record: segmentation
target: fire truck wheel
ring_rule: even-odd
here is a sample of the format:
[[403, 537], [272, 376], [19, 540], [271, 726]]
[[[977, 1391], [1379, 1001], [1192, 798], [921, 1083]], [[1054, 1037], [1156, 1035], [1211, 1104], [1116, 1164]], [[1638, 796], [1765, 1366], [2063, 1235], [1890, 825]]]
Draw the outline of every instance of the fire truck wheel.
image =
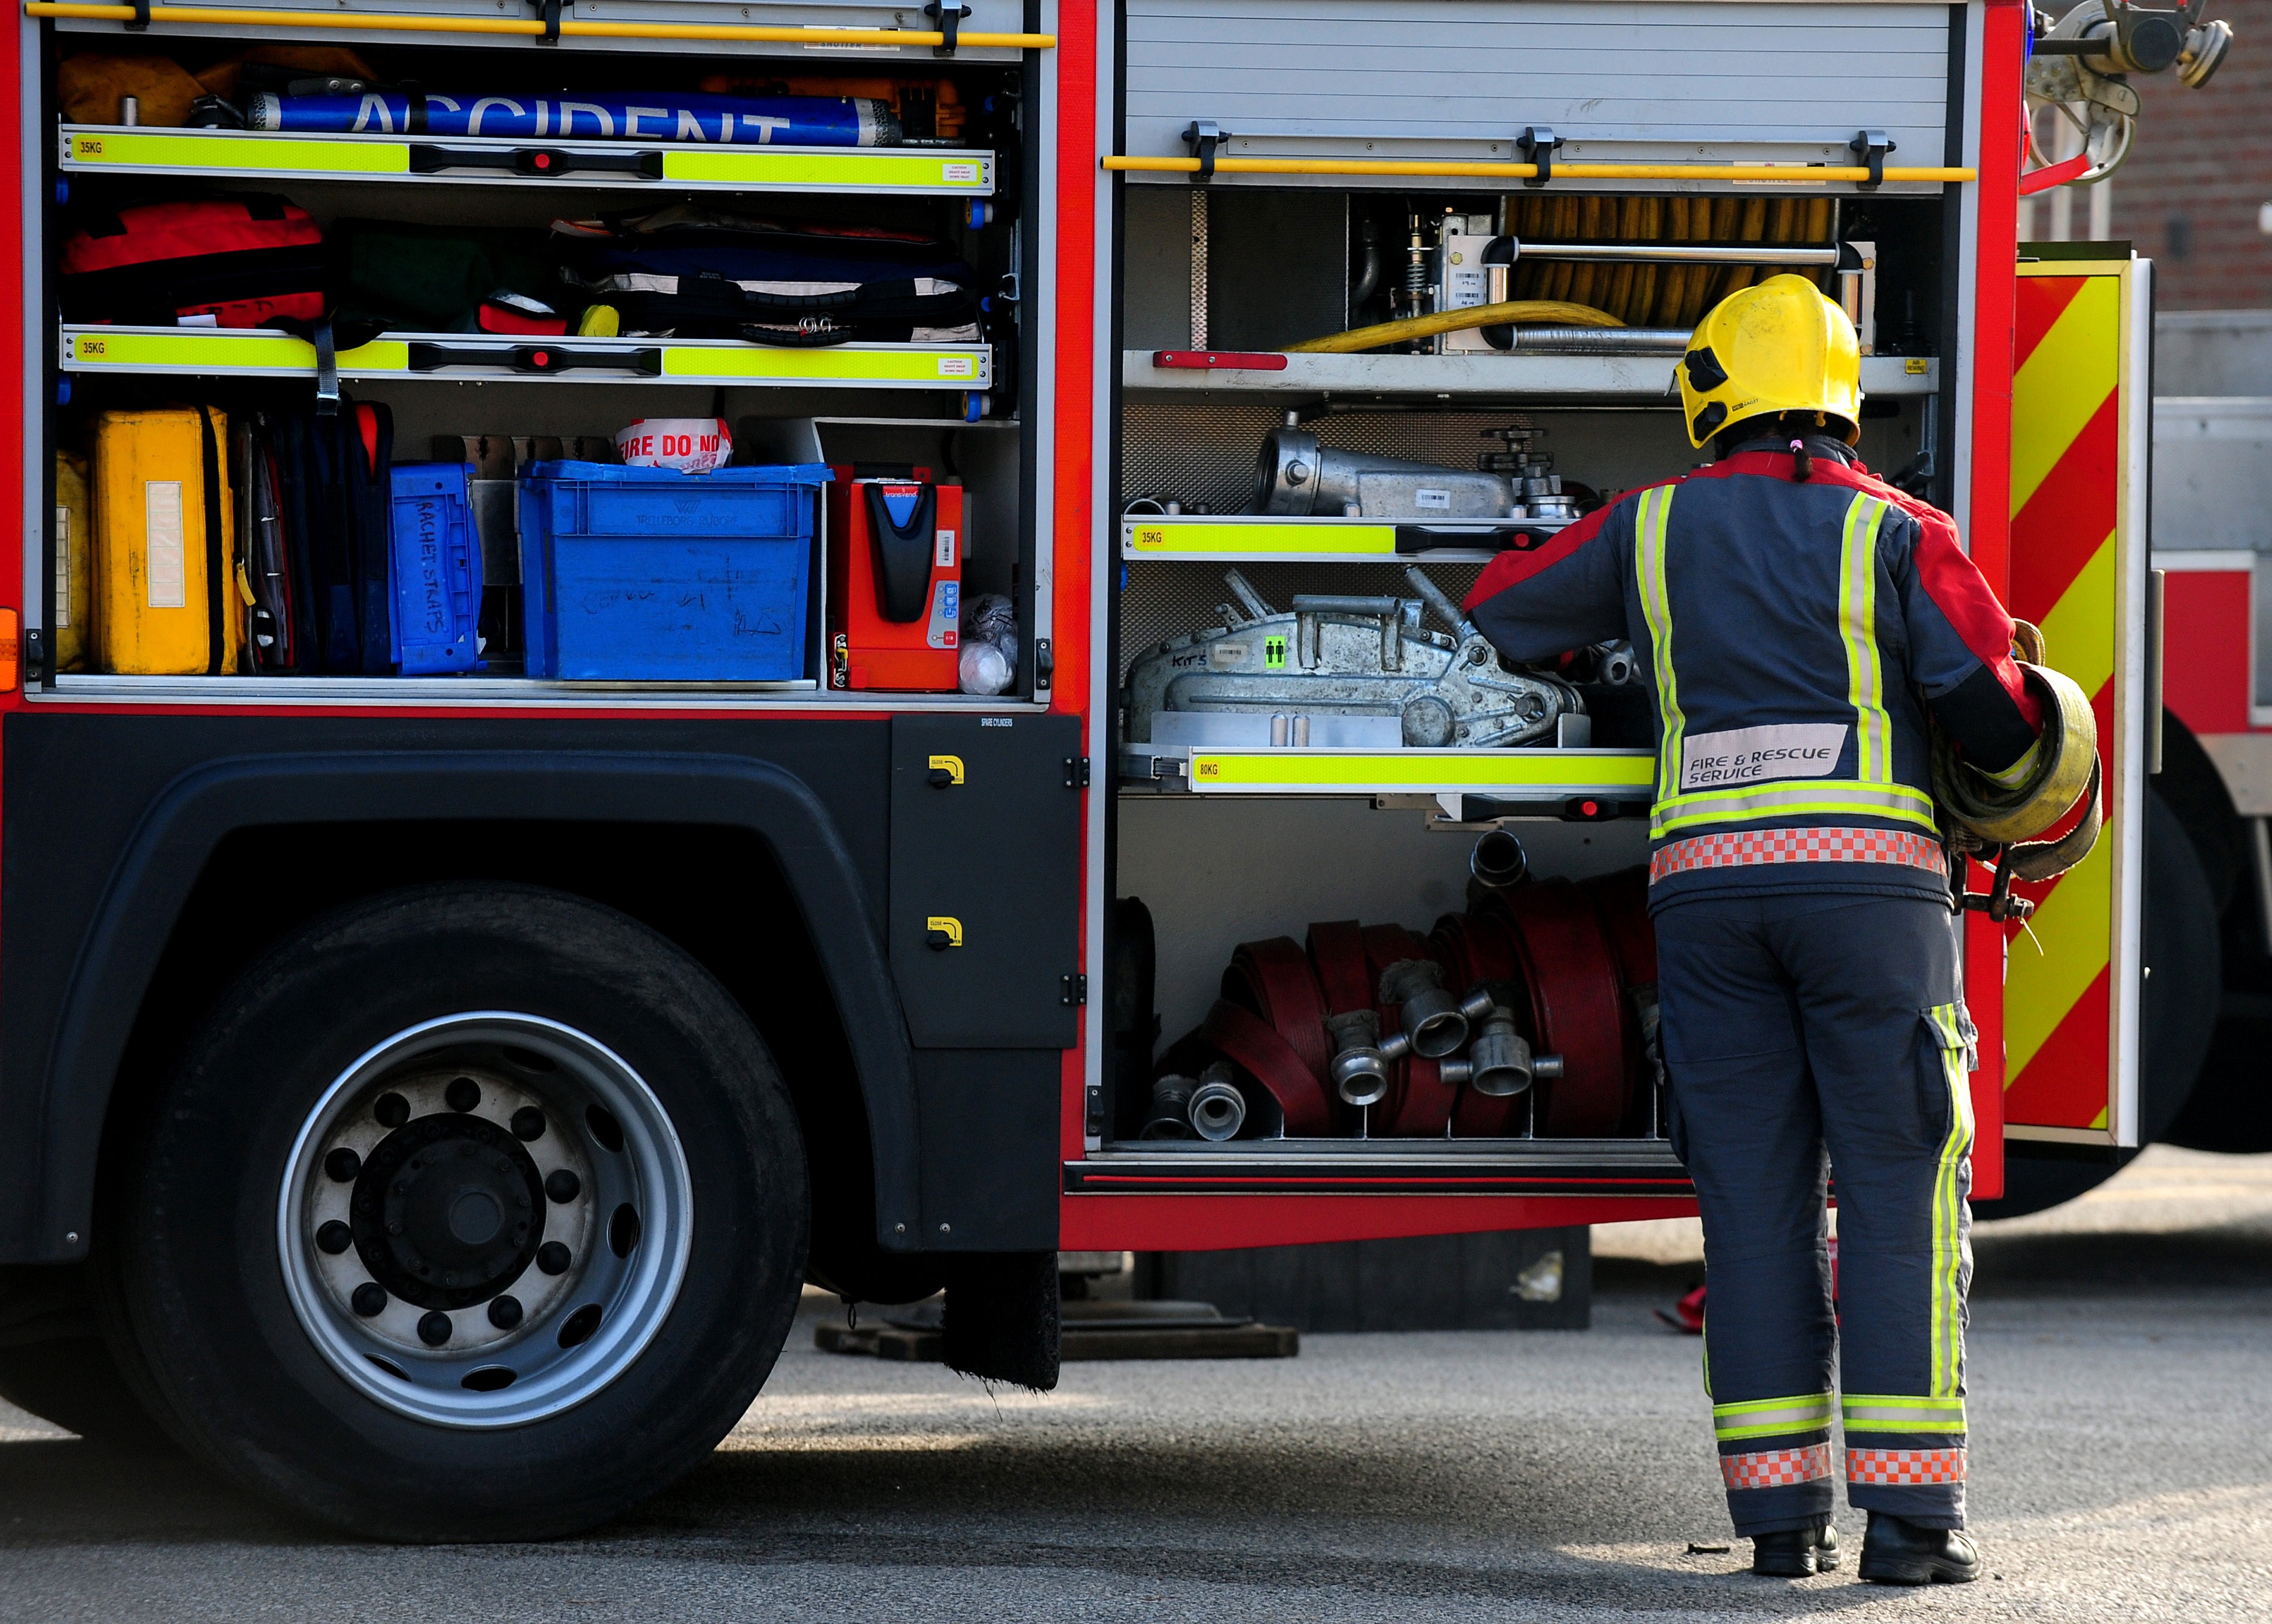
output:
[[108, 1209], [110, 1322], [149, 1373], [171, 1431], [213, 1464], [273, 1501], [362, 1536], [413, 1541], [527, 1539], [566, 1534], [632, 1506], [699, 1462], [742, 1415], [776, 1359], [794, 1313], [805, 1262], [809, 1216], [803, 1152], [788, 1091], [749, 1019], [703, 967], [643, 925], [588, 901], [528, 887], [448, 886], [396, 892], [348, 907], [279, 945], [225, 996], [141, 1126]]

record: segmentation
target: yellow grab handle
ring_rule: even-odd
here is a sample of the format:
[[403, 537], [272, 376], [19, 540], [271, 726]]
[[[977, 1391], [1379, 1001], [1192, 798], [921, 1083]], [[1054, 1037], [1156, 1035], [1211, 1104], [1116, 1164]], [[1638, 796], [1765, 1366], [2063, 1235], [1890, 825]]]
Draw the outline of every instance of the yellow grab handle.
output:
[[[1870, 181], [1872, 173], [1866, 167], [1740, 164], [1609, 163], [1557, 161], [1551, 168], [1553, 180], [1744, 181], [1791, 184]], [[1213, 166], [1216, 174], [1535, 179], [1538, 168], [1532, 163], [1441, 161], [1244, 159], [1217, 157]], [[1106, 156], [1100, 162], [1107, 171], [1196, 175], [1201, 166], [1198, 158]], [[1969, 182], [1977, 179], [1977, 171], [1969, 167], [1886, 167], [1881, 173], [1884, 182]]]
[[[549, 33], [542, 21], [534, 18], [439, 17], [353, 11], [330, 12], [266, 10], [249, 7], [173, 4], [151, 6], [149, 21], [299, 29], [354, 29], [538, 37]], [[936, 46], [945, 43], [945, 34], [936, 31], [634, 22], [602, 22], [562, 19], [557, 28], [561, 37], [644, 39], [769, 43]], [[137, 18], [134, 6], [26, 0], [23, 11], [27, 17], [129, 21]], [[959, 32], [957, 45], [972, 48], [1050, 49], [1057, 43], [1054, 34]]]

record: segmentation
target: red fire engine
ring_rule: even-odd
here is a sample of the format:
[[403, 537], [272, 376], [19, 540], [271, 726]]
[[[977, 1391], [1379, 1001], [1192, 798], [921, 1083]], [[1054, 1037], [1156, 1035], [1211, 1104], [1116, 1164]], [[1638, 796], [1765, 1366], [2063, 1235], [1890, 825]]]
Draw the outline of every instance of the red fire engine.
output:
[[1, 1395], [91, 1434], [157, 1426], [255, 1489], [349, 1529], [400, 1538], [543, 1536], [607, 1516], [700, 1459], [759, 1389], [808, 1280], [871, 1302], [945, 1295], [947, 1357], [981, 1375], [1053, 1381], [1059, 1250], [1187, 1250], [1612, 1222], [1692, 1210], [1657, 1109], [1652, 947], [1636, 885], [1653, 779], [1647, 707], [1616, 645], [1516, 670], [1473, 635], [1455, 605], [1488, 559], [1689, 460], [1670, 370], [1700, 312], [1753, 278], [1796, 270], [1845, 304], [1864, 337], [1865, 459], [1955, 513], [1978, 563], [2098, 705], [2108, 832], [2090, 862], [2037, 893], [2032, 932], [1969, 919], [1978, 1196], [1995, 1199], [2022, 1150], [2108, 1163], [2155, 1133], [2156, 1048], [2201, 989], [2158, 971], [2157, 667], [2145, 538], [2150, 266], [2127, 255], [2021, 251], [2013, 222], [2023, 172], [2022, 105], [2084, 107], [2102, 160], [2124, 74], [2222, 54], [2199, 18], [2120, 8], [2038, 41], [2023, 5], [1479, 0], [1453, 7], [1277, 0], [833, 7], [675, 0], [249, 6], [29, 2], [12, 42], [17, 216], [11, 491], [26, 541], [0, 573], [19, 653], [0, 709]]

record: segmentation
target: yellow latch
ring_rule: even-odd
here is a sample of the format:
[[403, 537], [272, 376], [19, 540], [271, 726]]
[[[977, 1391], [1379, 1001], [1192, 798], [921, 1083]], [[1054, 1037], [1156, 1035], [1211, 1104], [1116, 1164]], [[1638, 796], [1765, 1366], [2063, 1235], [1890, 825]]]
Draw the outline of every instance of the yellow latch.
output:
[[936, 950], [959, 948], [964, 945], [963, 927], [960, 920], [950, 917], [929, 917], [926, 922], [928, 946]]
[[966, 782], [965, 766], [960, 757], [951, 754], [934, 754], [928, 758], [929, 781], [932, 786], [940, 788], [960, 786]]

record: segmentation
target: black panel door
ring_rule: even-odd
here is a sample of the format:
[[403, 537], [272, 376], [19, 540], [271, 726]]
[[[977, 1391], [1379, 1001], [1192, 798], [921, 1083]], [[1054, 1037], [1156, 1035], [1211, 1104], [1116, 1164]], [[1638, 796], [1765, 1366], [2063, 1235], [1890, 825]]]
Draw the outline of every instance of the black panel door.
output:
[[1078, 1006], [1069, 999], [1067, 981], [1081, 970], [1077, 913], [1082, 874], [1079, 838], [1080, 773], [1068, 767], [1081, 753], [1080, 724], [1071, 716], [920, 716], [893, 719], [889, 940], [892, 964], [917, 1048], [1066, 1048], [1077, 1042]]

